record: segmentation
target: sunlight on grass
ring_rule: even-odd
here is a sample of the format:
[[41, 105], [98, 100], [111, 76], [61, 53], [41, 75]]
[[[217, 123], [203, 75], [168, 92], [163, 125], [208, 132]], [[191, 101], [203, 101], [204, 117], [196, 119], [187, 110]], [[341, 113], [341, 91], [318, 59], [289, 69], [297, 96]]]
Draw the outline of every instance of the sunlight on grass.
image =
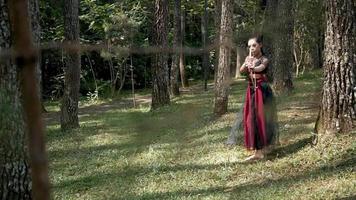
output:
[[45, 102], [44, 105], [44, 106], [48, 112], [56, 112], [60, 111], [59, 102], [60, 101], [47, 101], [49, 102]]
[[224, 144], [236, 115], [235, 111], [241, 108], [246, 84], [236, 80], [232, 86], [229, 106], [230, 112], [217, 120], [212, 116], [213, 92], [189, 91], [181, 96], [174, 98], [171, 105], [152, 112], [148, 104], [140, 104], [135, 108], [123, 98], [116, 98], [91, 104], [81, 104], [80, 115], [80, 128], [69, 132], [61, 132], [58, 120], [58, 102], [50, 102], [45, 104], [50, 112], [45, 119], [54, 123], [47, 123], [47, 145], [50, 163], [50, 176], [53, 187], [54, 199], [190, 199], [328, 199], [346, 197], [356, 193], [356, 176], [354, 171], [356, 146], [355, 133], [332, 138], [321, 146], [311, 147], [311, 133], [313, 129], [318, 107], [317, 99], [321, 84], [317, 78], [321, 72], [317, 71], [296, 79], [295, 89], [290, 96], [279, 97], [278, 113], [280, 128], [280, 144], [264, 161], [248, 164], [239, 162], [251, 153], [245, 150], [240, 140], [238, 146], [228, 148]]

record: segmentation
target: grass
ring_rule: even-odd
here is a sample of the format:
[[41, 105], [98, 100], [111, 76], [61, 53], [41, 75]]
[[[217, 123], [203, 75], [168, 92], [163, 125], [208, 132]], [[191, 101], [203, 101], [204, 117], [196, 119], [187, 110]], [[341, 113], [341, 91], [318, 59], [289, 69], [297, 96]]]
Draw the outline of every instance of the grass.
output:
[[355, 172], [356, 152], [355, 134], [348, 134], [331, 137], [320, 145], [314, 147], [310, 145], [312, 128], [317, 114], [321, 72], [312, 72], [295, 80], [295, 89], [290, 95], [278, 98], [278, 110], [280, 129], [280, 146], [268, 156], [268, 159], [256, 163], [244, 164], [239, 161], [248, 155], [241, 142], [235, 147], [229, 148], [224, 145], [237, 110], [241, 107], [246, 84], [242, 81], [236, 81], [232, 84], [229, 105], [229, 113], [218, 119], [212, 118], [213, 96], [212, 89], [205, 93], [198, 89], [186, 91], [181, 97], [173, 99], [172, 105], [153, 112], [149, 111], [149, 103], [143, 103], [133, 109], [129, 100], [122, 99], [101, 100], [95, 103], [82, 103], [80, 114], [81, 128], [70, 132], [61, 132], [58, 122], [58, 102], [48, 102], [50, 113], [46, 114], [47, 128], [47, 145], [50, 163], [50, 176], [53, 187], [53, 199], [203, 199], [319, 199], [354, 198], [356, 194], [356, 176]]

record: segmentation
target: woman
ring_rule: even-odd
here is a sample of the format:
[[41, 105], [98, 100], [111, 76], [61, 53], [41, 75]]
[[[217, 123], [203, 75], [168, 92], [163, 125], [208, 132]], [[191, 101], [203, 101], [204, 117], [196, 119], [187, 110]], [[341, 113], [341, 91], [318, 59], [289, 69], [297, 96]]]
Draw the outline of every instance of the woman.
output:
[[276, 119], [274, 99], [272, 91], [267, 82], [266, 72], [267, 72], [269, 60], [263, 55], [262, 46], [262, 38], [258, 36], [249, 39], [248, 43], [249, 53], [240, 69], [240, 73], [247, 73], [249, 82], [246, 93], [246, 95], [243, 115], [245, 147], [249, 150], [253, 150], [254, 154], [247, 158], [245, 161], [262, 159], [264, 156], [264, 151], [273, 141], [276, 131], [274, 122]]

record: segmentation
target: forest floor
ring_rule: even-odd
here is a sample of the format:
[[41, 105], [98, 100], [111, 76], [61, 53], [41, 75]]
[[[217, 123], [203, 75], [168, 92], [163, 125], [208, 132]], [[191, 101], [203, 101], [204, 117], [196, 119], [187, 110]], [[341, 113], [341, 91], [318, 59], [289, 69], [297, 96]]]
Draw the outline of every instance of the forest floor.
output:
[[137, 93], [138, 105], [134, 108], [128, 94], [120, 98], [81, 102], [80, 111], [80, 128], [69, 132], [60, 132], [58, 102], [47, 102], [46, 107], [49, 111], [45, 116], [47, 127], [47, 147], [49, 155], [50, 174], [54, 199], [206, 199], [355, 199], [356, 195], [356, 138], [354, 133], [327, 138], [323, 143], [316, 146], [311, 145], [313, 127], [317, 116], [322, 80], [321, 71], [314, 71], [295, 79], [295, 89], [290, 95], [278, 97], [278, 113], [280, 132], [280, 145], [262, 161], [251, 163], [240, 162], [250, 153], [244, 149], [241, 135], [237, 146], [228, 147], [224, 144], [228, 136], [237, 111], [241, 108], [243, 97], [245, 93], [246, 82], [242, 80], [235, 80], [231, 87], [231, 94], [229, 98], [229, 113], [218, 119], [212, 118], [213, 102], [213, 92], [211, 84], [209, 91], [204, 92], [198, 84], [184, 90], [183, 95], [172, 100], [172, 105], [153, 112], [149, 109], [150, 95], [145, 91]]

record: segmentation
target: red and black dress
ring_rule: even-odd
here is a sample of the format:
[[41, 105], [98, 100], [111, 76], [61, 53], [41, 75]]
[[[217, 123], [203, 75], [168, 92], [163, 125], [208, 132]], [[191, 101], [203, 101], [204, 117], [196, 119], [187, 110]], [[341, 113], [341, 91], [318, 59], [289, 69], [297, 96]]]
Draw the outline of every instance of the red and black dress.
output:
[[[261, 72], [253, 72], [259, 76], [254, 81], [249, 74], [248, 79], [248, 84], [245, 101], [243, 116], [244, 128], [244, 139], [246, 148], [250, 150], [259, 150], [273, 143], [276, 131], [276, 127], [275, 123], [276, 117], [276, 111], [274, 98], [273, 93], [267, 81], [266, 74], [267, 67]], [[252, 72], [248, 72], [251, 74]]]

